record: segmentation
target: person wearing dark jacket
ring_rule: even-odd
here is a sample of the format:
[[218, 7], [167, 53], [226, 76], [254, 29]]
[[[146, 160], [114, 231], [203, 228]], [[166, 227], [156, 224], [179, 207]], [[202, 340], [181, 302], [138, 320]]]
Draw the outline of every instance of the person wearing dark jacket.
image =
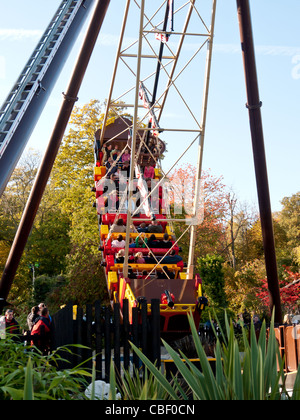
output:
[[31, 311], [27, 317], [27, 322], [29, 330], [30, 331], [31, 331], [35, 323], [39, 320], [40, 316], [40, 310], [39, 306], [35, 306], [33, 307], [32, 307]]
[[182, 261], [182, 257], [176, 254], [174, 249], [172, 249], [169, 253], [169, 254], [162, 258], [160, 262], [166, 264], [177, 264], [177, 263]]
[[148, 232], [151, 233], [163, 233], [163, 228], [161, 224], [159, 224], [157, 220], [152, 220], [151, 224], [148, 227]]
[[35, 324], [32, 329], [31, 333], [32, 339], [31, 344], [36, 346], [44, 355], [47, 355], [50, 349], [51, 326], [51, 322], [50, 322], [48, 309], [46, 307], [42, 309], [40, 318]]
[[168, 249], [166, 248], [171, 248], [173, 244], [172, 243], [169, 239], [169, 234], [167, 233], [165, 233], [163, 239], [164, 240], [159, 241], [158, 246], [159, 248], [163, 248]]
[[14, 313], [12, 309], [7, 309], [5, 313], [5, 319], [6, 329], [6, 333], [14, 335], [19, 335], [20, 333], [19, 325], [17, 321], [16, 321], [14, 317]]
[[159, 275], [159, 279], [173, 279], [175, 278], [175, 274], [173, 272], [169, 271], [169, 270], [167, 266], [163, 266], [163, 270], [161, 274]]
[[157, 240], [155, 235], [153, 234], [148, 238], [147, 242], [147, 246], [150, 248], [158, 248], [159, 246], [159, 241]]

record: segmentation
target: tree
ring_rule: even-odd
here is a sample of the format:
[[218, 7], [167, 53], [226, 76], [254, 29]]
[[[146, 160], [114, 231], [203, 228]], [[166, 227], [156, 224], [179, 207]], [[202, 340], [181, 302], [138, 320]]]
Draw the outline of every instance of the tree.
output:
[[261, 283], [261, 279], [266, 275], [265, 266], [263, 260], [256, 259], [239, 266], [237, 270], [234, 270], [230, 265], [226, 264], [224, 266], [225, 286], [225, 290], [229, 306], [236, 314], [245, 312], [243, 311], [260, 313], [264, 308], [261, 303], [255, 292]]
[[204, 292], [208, 299], [210, 306], [217, 309], [224, 308], [228, 308], [228, 303], [226, 298], [225, 289], [225, 284], [223, 268], [223, 264], [224, 260], [220, 256], [212, 255], [208, 255], [202, 258], [198, 258], [197, 263], [197, 268], [199, 271], [201, 279], [202, 277]]
[[279, 215], [279, 224], [285, 229], [287, 237], [287, 244], [290, 252], [294, 258], [294, 262], [295, 262], [299, 265], [298, 255], [300, 243], [300, 191], [290, 197], [285, 197], [281, 202], [283, 207]]
[[65, 280], [63, 276], [50, 277], [51, 276], [41, 275], [36, 278], [35, 281], [34, 287], [33, 302], [45, 302], [45, 300], [49, 306], [49, 304], [48, 297], [56, 287], [60, 286], [60, 288], [65, 281]]
[[53, 191], [57, 198], [57, 204], [61, 212], [69, 217], [70, 223], [70, 228], [69, 235], [71, 240], [71, 244], [93, 243], [95, 250], [98, 250], [98, 229], [96, 213], [93, 207], [94, 195], [91, 191], [91, 187], [94, 183], [93, 178], [94, 148], [94, 135], [96, 131], [101, 125], [103, 117], [99, 101], [93, 100], [90, 103], [85, 105], [81, 108], [75, 107], [70, 120], [70, 128], [68, 134], [65, 136], [54, 166], [50, 184]]
[[[202, 192], [199, 205], [203, 212], [203, 220], [197, 227], [197, 241], [195, 249], [195, 253], [196, 257], [203, 257], [207, 254], [222, 253], [223, 249], [225, 231], [224, 224], [226, 210], [225, 191], [225, 186], [222, 177], [217, 178], [208, 171], [203, 171], [202, 178]], [[175, 201], [179, 199], [179, 205], [182, 204], [183, 210], [183, 214], [176, 216], [181, 218], [185, 215], [194, 198], [196, 175], [196, 169], [193, 165], [187, 164], [174, 171], [169, 177], [170, 185], [175, 192], [174, 199], [170, 201], [173, 207], [176, 203]], [[187, 258], [189, 243], [189, 237], [187, 234], [182, 241], [182, 246], [185, 258]], [[183, 225], [179, 223], [175, 224], [176, 230], [176, 234], [180, 236], [183, 229]]]
[[68, 257], [67, 282], [65, 287], [61, 291], [62, 297], [65, 301], [65, 303], [70, 300], [77, 304], [82, 305], [93, 302], [98, 299], [109, 302], [106, 285], [104, 270], [100, 263], [99, 253], [92, 253], [90, 249], [94, 246], [86, 241], [82, 244], [74, 244]]
[[[285, 267], [285, 276], [280, 281], [280, 296], [282, 304], [286, 313], [297, 313], [299, 309], [300, 297], [300, 273], [296, 273], [291, 271], [289, 267]], [[267, 279], [261, 280], [261, 285], [256, 294], [267, 308], [270, 304], [270, 299], [269, 295]]]
[[[105, 285], [103, 269], [100, 269], [99, 236], [97, 215], [93, 204], [95, 197], [91, 190], [94, 183], [93, 176], [94, 154], [94, 134], [101, 127], [104, 116], [100, 102], [96, 100], [92, 100], [81, 108], [75, 107], [70, 120], [68, 133], [65, 135], [37, 214], [35, 221], [19, 266], [15, 280], [10, 293], [10, 298], [19, 301], [20, 297], [29, 301], [32, 297], [32, 273], [29, 267], [38, 263], [35, 274], [51, 280], [54, 288], [51, 292], [52, 301], [59, 305], [58, 299], [64, 303], [70, 294], [68, 289], [59, 281], [59, 288], [53, 280], [62, 273], [78, 293], [72, 293], [72, 298], [85, 299], [84, 295], [92, 300], [98, 293], [102, 293]], [[40, 157], [36, 152], [31, 151], [22, 160], [14, 172], [8, 187], [0, 202], [0, 244], [5, 245], [1, 248], [0, 257], [1, 268], [4, 268], [5, 262], [38, 169]], [[115, 115], [109, 115], [109, 123], [114, 119]]]
[[226, 244], [224, 245], [224, 249], [228, 254], [228, 261], [229, 259], [234, 270], [234, 272], [237, 268], [237, 260], [239, 248], [239, 243], [242, 241], [246, 231], [252, 223], [253, 217], [246, 204], [241, 205], [238, 200], [237, 195], [232, 191], [230, 191], [226, 194], [225, 199], [227, 204], [226, 223], [226, 227], [227, 235], [225, 236], [226, 240]]
[[72, 114], [68, 133], [64, 138], [52, 172], [50, 185], [57, 198], [57, 205], [61, 213], [68, 218], [70, 226], [68, 233], [70, 249], [66, 257], [66, 267], [65, 272], [67, 280], [67, 286], [55, 291], [52, 299], [61, 299], [64, 303], [69, 299], [79, 303], [90, 302], [104, 295], [104, 291], [106, 287], [104, 272], [100, 266], [101, 258], [99, 251], [99, 231], [96, 211], [93, 205], [96, 196], [90, 191], [94, 183], [93, 176], [94, 154], [94, 134], [101, 127], [104, 116], [100, 102], [96, 100], [92, 100], [81, 108], [75, 107]]
[[[22, 299], [31, 301], [32, 293], [32, 273], [29, 267], [38, 263], [39, 267], [36, 270], [36, 275], [43, 274], [49, 276], [53, 276], [58, 274], [65, 269], [65, 257], [69, 250], [69, 239], [68, 235], [69, 225], [68, 221], [60, 211], [57, 205], [55, 196], [48, 187], [42, 200], [30, 235], [18, 268], [10, 294], [10, 300], [18, 302]], [[6, 260], [32, 187], [38, 168], [40, 161], [40, 154], [30, 149], [23, 157], [13, 173], [9, 183], [0, 201], [0, 242], [4, 245], [1, 250], [0, 257], [1, 271], [4, 269]]]
[[263, 240], [262, 236], [261, 223], [259, 217], [257, 216], [256, 220], [250, 225], [248, 230], [247, 233], [247, 251], [246, 255], [248, 261], [252, 261], [258, 259], [262, 259], [264, 256]]
[[14, 170], [6, 189], [0, 199], [0, 241], [4, 242], [9, 247], [11, 246], [21, 218], [24, 209], [32, 187], [40, 161], [40, 154], [32, 149], [23, 155], [18, 165]]

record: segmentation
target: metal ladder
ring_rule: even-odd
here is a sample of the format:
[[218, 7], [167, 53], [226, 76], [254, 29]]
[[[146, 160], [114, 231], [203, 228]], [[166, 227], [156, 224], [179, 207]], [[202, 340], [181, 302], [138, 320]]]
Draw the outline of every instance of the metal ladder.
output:
[[85, 0], [63, 0], [43, 35], [8, 96], [0, 109], [0, 160], [27, 108], [33, 96], [38, 95], [43, 88], [42, 80], [57, 50], [69, 28], [78, 10]]

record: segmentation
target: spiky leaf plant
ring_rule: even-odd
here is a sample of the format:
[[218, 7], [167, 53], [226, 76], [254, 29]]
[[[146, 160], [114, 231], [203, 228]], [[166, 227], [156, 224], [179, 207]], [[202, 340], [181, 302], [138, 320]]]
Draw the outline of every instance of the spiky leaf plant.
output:
[[[200, 341], [192, 316], [188, 316], [194, 342], [200, 364], [200, 369], [195, 366], [181, 351], [179, 355], [171, 346], [164, 342], [165, 347], [174, 361], [180, 375], [187, 386], [182, 387], [182, 382], [175, 377], [172, 384], [168, 381], [163, 373], [153, 365], [141, 351], [132, 344], [132, 346], [153, 377], [168, 394], [170, 399], [187, 399], [191, 397], [195, 400], [279, 400], [288, 397], [284, 387], [284, 362], [280, 355], [274, 329], [274, 319], [272, 319], [268, 335], [265, 323], [263, 323], [258, 339], [252, 323], [250, 330], [242, 329], [244, 354], [242, 359], [240, 354], [239, 341], [235, 336], [233, 326], [225, 315], [225, 331], [222, 331], [222, 344], [217, 336], [215, 352], [216, 366], [214, 372], [211, 366]], [[300, 397], [300, 373], [298, 372], [292, 397], [295, 399]], [[153, 378], [150, 384], [153, 388]]]

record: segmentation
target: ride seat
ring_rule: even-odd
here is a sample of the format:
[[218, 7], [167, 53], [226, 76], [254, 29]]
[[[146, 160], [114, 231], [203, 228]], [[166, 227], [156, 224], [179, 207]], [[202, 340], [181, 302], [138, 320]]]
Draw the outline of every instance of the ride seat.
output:
[[[106, 246], [105, 244], [103, 249], [104, 255], [114, 255], [122, 248], [114, 247], [111, 246], [111, 240], [109, 240]], [[129, 254], [132, 255], [138, 252], [142, 252], [143, 255], [148, 255], [149, 251], [147, 247], [143, 248], [136, 247], [134, 248], [129, 248]], [[150, 248], [154, 255], [157, 256], [164, 256], [168, 250], [168, 248]], [[179, 248], [176, 244], [172, 249], [174, 249], [176, 254], [178, 254], [179, 250]]]

